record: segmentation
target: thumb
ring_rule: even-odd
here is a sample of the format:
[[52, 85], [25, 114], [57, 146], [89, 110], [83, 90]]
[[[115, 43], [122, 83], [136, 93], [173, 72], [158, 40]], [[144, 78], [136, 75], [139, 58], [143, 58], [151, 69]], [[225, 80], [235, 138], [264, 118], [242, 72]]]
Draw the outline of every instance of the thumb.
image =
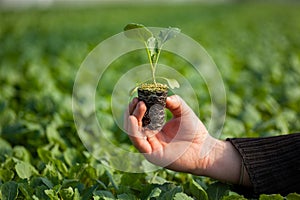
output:
[[173, 95], [173, 96], [168, 97], [166, 103], [166, 108], [168, 108], [173, 115], [175, 117], [179, 117], [184, 115], [190, 112], [191, 110], [190, 108], [181, 97], [177, 95]]

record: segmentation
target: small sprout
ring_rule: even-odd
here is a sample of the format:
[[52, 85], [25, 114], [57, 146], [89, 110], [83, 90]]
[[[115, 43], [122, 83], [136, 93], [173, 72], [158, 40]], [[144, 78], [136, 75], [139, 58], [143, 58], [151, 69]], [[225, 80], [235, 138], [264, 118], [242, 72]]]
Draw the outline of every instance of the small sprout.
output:
[[[131, 39], [135, 39], [144, 43], [147, 53], [151, 68], [152, 76], [153, 83], [156, 85], [156, 78], [155, 74], [158, 61], [163, 45], [169, 40], [173, 38], [178, 34], [180, 33], [180, 29], [176, 28], [170, 27], [159, 32], [158, 36], [153, 35], [153, 33], [147, 28], [143, 25], [141, 24], [131, 23], [127, 25], [126, 25], [124, 29], [124, 32], [125, 36]], [[170, 79], [164, 78], [172, 89], [175, 88], [179, 87], [179, 83], [174, 79]]]

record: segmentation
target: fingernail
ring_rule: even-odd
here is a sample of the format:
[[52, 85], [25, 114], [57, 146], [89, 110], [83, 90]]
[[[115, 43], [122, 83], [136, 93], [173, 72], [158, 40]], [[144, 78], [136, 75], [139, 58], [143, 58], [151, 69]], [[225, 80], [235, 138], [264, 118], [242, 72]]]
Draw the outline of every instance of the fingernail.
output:
[[173, 101], [173, 96], [169, 96], [168, 98], [167, 96], [167, 101]]

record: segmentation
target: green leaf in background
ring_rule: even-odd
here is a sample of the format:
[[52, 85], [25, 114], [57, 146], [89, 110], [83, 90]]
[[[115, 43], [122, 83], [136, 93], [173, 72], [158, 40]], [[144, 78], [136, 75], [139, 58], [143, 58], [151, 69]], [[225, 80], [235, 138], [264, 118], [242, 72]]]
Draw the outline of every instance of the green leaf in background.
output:
[[82, 195], [82, 200], [87, 200], [91, 199], [91, 196], [92, 198], [94, 192], [96, 191], [99, 186], [100, 185], [96, 184], [92, 186], [88, 188], [87, 187], [87, 191], [86, 189]]
[[78, 188], [75, 188], [74, 191], [73, 200], [81, 200], [80, 194]]
[[149, 200], [153, 198], [155, 198], [159, 197], [159, 196], [161, 193], [162, 192], [160, 188], [158, 187], [154, 187], [151, 191], [149, 195], [148, 195], [146, 199]]
[[61, 172], [57, 169], [53, 163], [47, 163], [42, 173], [43, 176], [45, 176], [55, 185], [61, 181], [62, 180], [62, 176]]
[[37, 174], [37, 172], [31, 164], [23, 161], [19, 161], [16, 165], [15, 168], [17, 173], [19, 177], [23, 179], [26, 179], [30, 178], [33, 174]]
[[70, 167], [73, 166], [78, 163], [82, 163], [82, 159], [80, 157], [79, 153], [76, 149], [72, 148], [68, 148], [63, 154], [64, 158], [66, 162]]
[[236, 194], [231, 194], [233, 195], [223, 196], [222, 200], [248, 200], [246, 198], [240, 195]]
[[19, 159], [25, 162], [30, 163], [31, 159], [31, 155], [29, 151], [23, 146], [15, 146], [13, 149], [13, 153], [14, 157]]
[[124, 29], [125, 32], [124, 33], [128, 38], [135, 39], [139, 40], [143, 42], [147, 42], [150, 37], [152, 37], [152, 34], [150, 30], [143, 25], [141, 24], [133, 23], [129, 23], [131, 24], [126, 25]]
[[52, 189], [53, 187], [53, 183], [46, 177], [40, 177], [40, 179], [43, 183], [44, 184], [49, 188]]
[[186, 194], [182, 192], [181, 193], [177, 193], [174, 198], [174, 200], [193, 200], [193, 198], [192, 198]]
[[11, 156], [13, 152], [12, 149], [11, 145], [5, 140], [1, 138], [0, 139], [0, 161], [1, 163], [4, 162], [7, 156]]
[[51, 189], [48, 189], [44, 191], [46, 195], [51, 199], [49, 200], [60, 200], [60, 199], [57, 192]]
[[243, 112], [242, 113], [242, 117], [243, 121], [245, 121], [246, 126], [250, 128], [254, 127], [257, 124], [261, 121], [262, 121], [261, 116], [261, 114], [254, 105], [250, 104], [246, 104]]
[[71, 187], [67, 187], [69, 188], [64, 188], [59, 191], [60, 197], [65, 200], [73, 200], [74, 192], [73, 188]]
[[45, 192], [45, 190], [49, 189], [44, 185], [39, 185], [41, 186], [37, 186], [35, 189], [35, 193], [34, 196], [38, 199], [47, 199], [48, 196], [47, 195]]
[[145, 182], [144, 184], [141, 180], [145, 180], [145, 174], [141, 173], [134, 174], [130, 173], [124, 173], [121, 178], [121, 183], [119, 184], [126, 186], [130, 186], [130, 188], [135, 190], [138, 191], [142, 191], [145, 186]]
[[109, 191], [105, 190], [98, 190], [94, 192], [93, 197], [95, 200], [99, 199], [100, 200], [100, 199], [109, 200], [114, 200], [115, 198], [113, 194]]
[[117, 199], [120, 200], [138, 200], [134, 195], [129, 193], [130, 194], [126, 193], [121, 194], [117, 195]]
[[209, 200], [218, 200], [223, 198], [221, 197], [228, 195], [229, 193], [229, 185], [223, 183], [217, 182], [214, 183], [208, 186], [207, 191], [207, 195], [208, 193]]
[[264, 194], [260, 195], [259, 200], [284, 200], [284, 198], [279, 194], [273, 194], [269, 195]]
[[295, 193], [291, 193], [286, 196], [286, 200], [300, 200], [300, 194]]
[[108, 177], [109, 181], [112, 185], [115, 190], [119, 190], [118, 184], [117, 186], [115, 179], [114, 181], [114, 176], [113, 175], [110, 171], [106, 170], [105, 173], [106, 176]]
[[1, 169], [0, 167], [0, 180], [5, 181], [3, 182], [11, 181], [13, 179], [14, 175], [14, 171], [9, 169]]
[[199, 183], [198, 183], [193, 179], [191, 179], [189, 185], [189, 189], [192, 195], [198, 199], [204, 200], [208, 200], [208, 196], [206, 192]]
[[10, 181], [8, 182], [7, 182], [2, 185], [1, 184], [1, 188], [2, 200], [15, 200], [17, 198], [18, 194], [18, 184], [14, 181]]
[[173, 199], [177, 193], [183, 192], [182, 188], [172, 183], [166, 183], [161, 186], [160, 187], [160, 188], [162, 191], [159, 197], [157, 198], [161, 200], [169, 199]]
[[35, 187], [31, 186], [26, 180], [26, 182], [24, 181], [18, 184], [19, 188], [20, 191], [25, 198], [26, 199], [31, 199], [33, 195]]

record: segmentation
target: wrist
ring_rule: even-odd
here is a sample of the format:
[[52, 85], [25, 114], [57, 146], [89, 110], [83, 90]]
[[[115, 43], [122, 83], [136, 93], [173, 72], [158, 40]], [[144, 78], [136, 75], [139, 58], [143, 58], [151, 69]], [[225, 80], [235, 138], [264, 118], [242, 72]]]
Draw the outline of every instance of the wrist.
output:
[[216, 157], [220, 155], [223, 151], [224, 147], [224, 142], [216, 139], [209, 135], [201, 142], [203, 143], [197, 146], [202, 148], [198, 148], [195, 157], [198, 159], [195, 159], [195, 168], [191, 173], [195, 175], [206, 176], [210, 176], [213, 172], [215, 167]]
[[240, 178], [241, 164], [242, 160], [241, 157], [234, 147], [232, 146], [230, 142], [226, 141], [223, 141], [219, 140], [213, 152], [212, 158], [213, 158], [212, 164], [208, 171], [208, 176], [219, 180], [236, 184], [238, 183]]
[[240, 178], [241, 164], [242, 161], [240, 156], [236, 149], [232, 146], [230, 142], [226, 141], [219, 140], [209, 136], [205, 141], [201, 150], [200, 156], [197, 160], [198, 162], [197, 167], [193, 173], [193, 174], [207, 176], [221, 181], [233, 183], [238, 184]]

